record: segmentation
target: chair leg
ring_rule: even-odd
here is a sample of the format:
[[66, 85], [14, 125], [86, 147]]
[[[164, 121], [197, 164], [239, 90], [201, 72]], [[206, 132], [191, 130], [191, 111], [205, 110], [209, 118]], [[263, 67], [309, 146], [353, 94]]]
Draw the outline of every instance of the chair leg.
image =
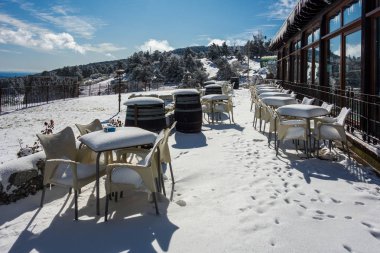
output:
[[152, 195], [155, 206], [156, 211], [156, 215], [159, 215], [159, 211], [157, 201], [156, 192], [153, 192]]
[[74, 197], [75, 213], [75, 220], [78, 220], [78, 190], [74, 190]]
[[120, 199], [123, 198], [123, 191], [120, 191]]
[[164, 183], [163, 174], [161, 173], [160, 177], [161, 183], [162, 191], [165, 197], [166, 197], [166, 192]]
[[43, 185], [42, 192], [41, 196], [40, 207], [43, 207], [44, 198], [45, 196], [46, 187], [47, 186]]
[[[155, 206], [157, 216], [158, 214], [159, 216], [159, 213], [157, 201], [157, 191], [153, 192], [152, 191], [152, 195]], [[156, 191], [157, 189], [158, 191], [159, 185], [158, 178], [155, 178]]]
[[108, 213], [109, 199], [111, 198], [111, 194], [108, 194], [106, 197], [105, 210], [105, 214], [104, 218], [105, 222], [107, 221]]
[[118, 192], [113, 193], [115, 194], [115, 202], [118, 202]]
[[175, 183], [174, 176], [172, 168], [171, 162], [169, 162], [169, 165], [171, 176], [173, 186]]
[[345, 145], [346, 147], [346, 149], [349, 160], [351, 160], [350, 153], [348, 146], [347, 140], [344, 145], [342, 141], [343, 149]]
[[69, 190], [69, 195], [73, 194], [72, 193], [72, 187], [70, 187]]

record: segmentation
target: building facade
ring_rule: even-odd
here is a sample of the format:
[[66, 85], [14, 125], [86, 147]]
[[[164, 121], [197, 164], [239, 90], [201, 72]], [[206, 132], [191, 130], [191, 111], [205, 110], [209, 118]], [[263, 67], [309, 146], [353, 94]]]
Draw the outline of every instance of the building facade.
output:
[[320, 103], [324, 101], [335, 104], [336, 111], [345, 106], [350, 107], [352, 112], [347, 122], [348, 131], [362, 140], [378, 148], [380, 136], [380, 0], [300, 0], [272, 41], [270, 49], [277, 52], [278, 57], [277, 66], [277, 78], [287, 87], [304, 96], [316, 97]]

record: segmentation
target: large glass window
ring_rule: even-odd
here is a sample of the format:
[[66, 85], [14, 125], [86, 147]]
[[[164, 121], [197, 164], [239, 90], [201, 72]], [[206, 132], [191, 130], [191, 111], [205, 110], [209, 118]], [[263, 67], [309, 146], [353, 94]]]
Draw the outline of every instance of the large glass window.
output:
[[360, 91], [361, 77], [361, 30], [360, 30], [346, 36], [345, 38], [346, 42], [345, 47], [345, 83], [346, 89], [349, 88], [353, 89], [355, 91]]
[[329, 32], [332, 32], [340, 28], [341, 24], [340, 18], [341, 20], [341, 15], [340, 11], [335, 14], [335, 15], [330, 18], [329, 23]]
[[327, 72], [328, 82], [330, 86], [340, 88], [340, 69], [341, 47], [341, 38], [342, 37], [338, 36], [334, 38], [329, 40], [327, 44], [328, 48], [327, 68]]
[[343, 15], [343, 19], [344, 25], [345, 25], [361, 17], [361, 11], [362, 5], [361, 0], [358, 0], [354, 1], [348, 6], [344, 9]]

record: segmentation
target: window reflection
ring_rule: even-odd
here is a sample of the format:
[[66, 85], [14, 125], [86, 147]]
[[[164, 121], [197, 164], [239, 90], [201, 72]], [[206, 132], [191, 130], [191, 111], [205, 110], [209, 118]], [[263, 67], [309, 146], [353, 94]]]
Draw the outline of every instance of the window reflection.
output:
[[340, 88], [340, 59], [341, 55], [340, 50], [341, 50], [340, 45], [341, 37], [339, 36], [328, 41], [328, 53], [327, 66], [326, 64], [327, 69], [327, 73], [329, 85], [333, 87]]
[[314, 60], [315, 64], [314, 75], [314, 84], [319, 85], [319, 56], [320, 50], [319, 52], [319, 47], [315, 47], [314, 50]]
[[361, 77], [361, 30], [360, 30], [346, 36], [345, 57], [346, 57], [345, 72], [346, 70], [345, 77], [345, 83], [346, 89], [351, 89], [355, 90], [360, 91]]
[[313, 34], [314, 33], [310, 33], [309, 35], [308, 33], [307, 40], [307, 44], [309, 44], [313, 42], [313, 36], [312, 38]]
[[345, 25], [361, 17], [361, 11], [362, 5], [361, 0], [356, 0], [347, 7], [344, 10], [343, 16], [344, 16], [343, 20]]
[[340, 13], [339, 11], [336, 15], [331, 17], [329, 21], [329, 32], [332, 32], [338, 29], [339, 27], [340, 29]]
[[314, 37], [313, 41], [316, 41], [320, 39], [320, 29], [319, 28], [315, 30], [314, 33], [313, 37]]
[[307, 49], [307, 83], [312, 83], [312, 48], [308, 48], [310, 49]]

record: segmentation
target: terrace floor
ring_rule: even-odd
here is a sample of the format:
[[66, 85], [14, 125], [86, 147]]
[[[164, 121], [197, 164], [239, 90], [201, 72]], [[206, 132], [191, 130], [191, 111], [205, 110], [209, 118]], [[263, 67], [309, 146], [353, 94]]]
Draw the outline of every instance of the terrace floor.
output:
[[[296, 152], [290, 143], [286, 144], [287, 150], [281, 150], [278, 158], [272, 146], [268, 148], [267, 137], [252, 127], [253, 114], [250, 110], [250, 94], [248, 89], [235, 90], [234, 100], [234, 114], [236, 124], [230, 124], [226, 119], [223, 124], [204, 125], [200, 134], [185, 134], [177, 132], [169, 138], [176, 184], [172, 187], [170, 180], [166, 181], [167, 198], [162, 196], [159, 205], [161, 216], [155, 216], [154, 205], [148, 202], [145, 193], [130, 193], [117, 203], [110, 202], [111, 218], [105, 224], [104, 217], [95, 215], [94, 184], [84, 188], [79, 198], [79, 222], [74, 222], [73, 195], [68, 195], [67, 190], [58, 187], [46, 192], [45, 207], [39, 208], [40, 193], [9, 205], [0, 206], [0, 252], [298, 252], [377, 252], [380, 247], [380, 179], [376, 173], [355, 161], [349, 161], [345, 155], [337, 151], [337, 160], [301, 159], [301, 154]], [[86, 123], [97, 117], [104, 119], [117, 108], [117, 95], [92, 97], [58, 102], [1, 116], [11, 129], [14, 121], [19, 122], [19, 132], [25, 134], [33, 129], [39, 130], [40, 122], [33, 123], [33, 128], [20, 119], [36, 119], [42, 122], [51, 118], [57, 119], [57, 132], [68, 124], [74, 128], [74, 123]], [[105, 194], [101, 185], [101, 214], [104, 210]], [[0, 125], [0, 135], [7, 136], [7, 129], [2, 121]]]

